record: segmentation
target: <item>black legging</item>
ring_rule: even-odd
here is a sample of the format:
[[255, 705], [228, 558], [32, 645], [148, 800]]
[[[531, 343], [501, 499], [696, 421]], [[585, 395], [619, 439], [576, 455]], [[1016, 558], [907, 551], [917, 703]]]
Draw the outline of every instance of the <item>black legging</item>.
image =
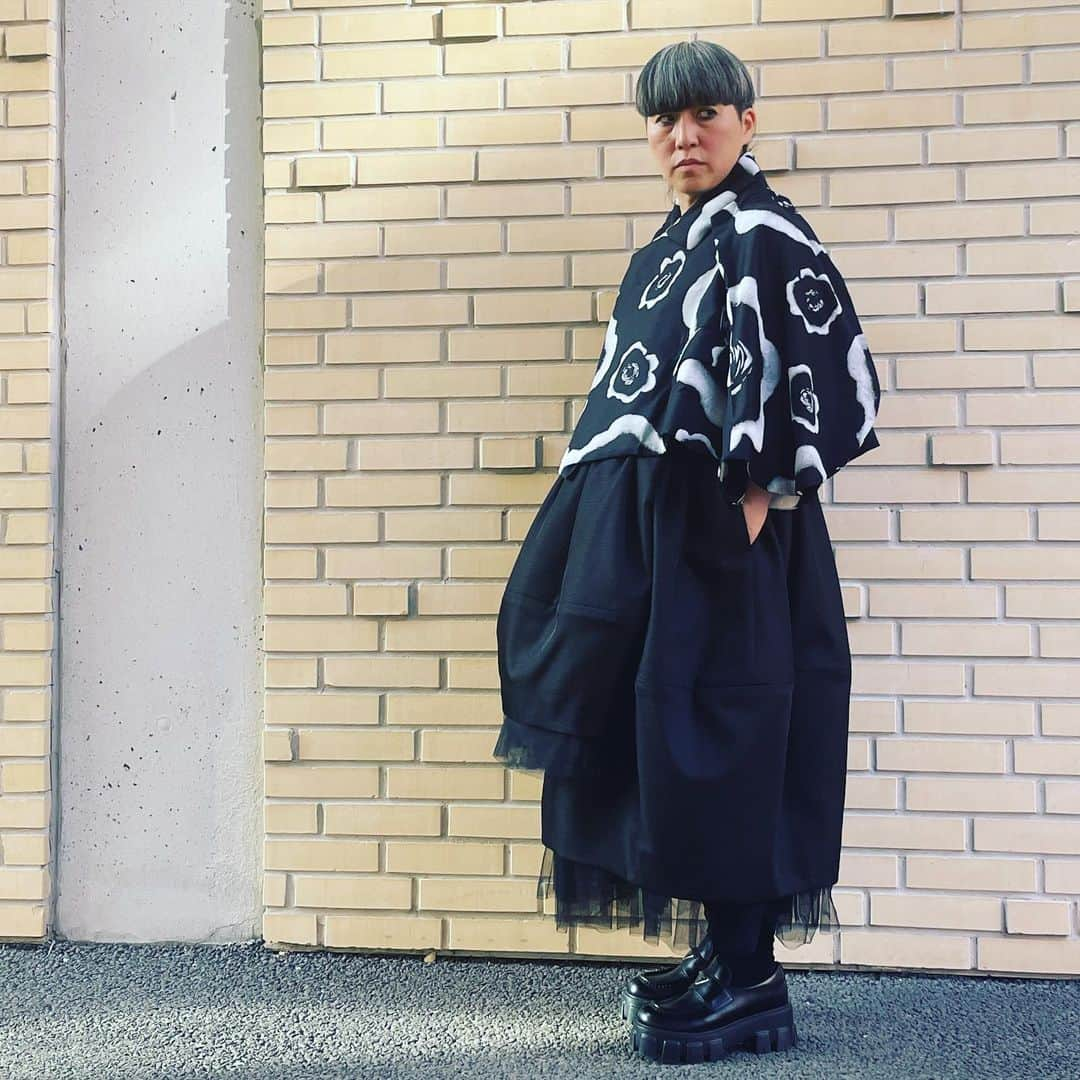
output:
[[709, 926], [709, 933], [719, 955], [725, 960], [732, 972], [732, 982], [737, 985], [749, 985], [769, 976], [775, 965], [774, 950], [775, 914], [768, 905], [758, 903], [743, 904], [726, 901], [706, 901], [704, 907]]

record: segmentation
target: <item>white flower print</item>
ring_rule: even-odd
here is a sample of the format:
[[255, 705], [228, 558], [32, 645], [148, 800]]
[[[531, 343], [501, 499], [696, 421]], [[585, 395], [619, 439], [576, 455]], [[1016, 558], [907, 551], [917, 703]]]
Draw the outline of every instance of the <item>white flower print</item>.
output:
[[624, 352], [608, 386], [607, 395], [628, 404], [642, 393], [652, 389], [658, 384], [654, 373], [659, 365], [659, 358], [654, 354], [648, 353], [643, 342], [637, 341]]
[[828, 274], [815, 274], [811, 268], [803, 267], [797, 276], [787, 283], [786, 290], [790, 311], [803, 319], [807, 333], [828, 334], [830, 325], [841, 312], [840, 302]]
[[792, 419], [816, 434], [819, 429], [819, 401], [814, 391], [811, 367], [805, 364], [795, 364], [790, 366], [788, 373], [789, 383], [790, 415]]
[[744, 342], [740, 341], [733, 341], [729, 351], [729, 364], [727, 378], [727, 386], [730, 397], [734, 398], [740, 391], [753, 368], [753, 355]]
[[656, 275], [647, 285], [639, 302], [639, 310], [651, 308], [667, 295], [673, 282], [681, 272], [686, 262], [686, 252], [681, 250], [670, 257], [663, 259]]

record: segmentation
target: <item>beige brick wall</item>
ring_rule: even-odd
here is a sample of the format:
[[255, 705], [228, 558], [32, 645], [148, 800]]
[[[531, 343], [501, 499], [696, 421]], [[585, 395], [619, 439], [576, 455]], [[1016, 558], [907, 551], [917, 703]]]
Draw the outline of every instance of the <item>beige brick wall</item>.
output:
[[56, 428], [58, 327], [57, 262], [58, 0], [0, 0], [0, 386], [3, 423], [0, 437], [0, 599], [0, 940], [41, 939], [48, 929], [50, 893], [51, 715], [54, 665], [55, 619], [54, 539], [56, 519]]
[[791, 954], [792, 962], [1080, 975], [1080, 545], [1080, 4], [967, 0], [759, 0], [545, 0], [379, 4], [273, 0], [264, 16], [266, 195], [266, 940], [338, 948], [438, 949], [527, 954], [647, 955], [632, 935], [561, 934], [536, 909], [540, 780], [489, 758], [500, 720], [494, 627], [502, 585], [584, 402], [618, 283], [631, 251], [648, 239], [668, 208], [631, 101], [635, 71], [662, 44], [696, 35], [724, 42], [751, 66], [759, 91], [757, 157], [775, 185], [805, 211], [849, 281], [885, 387], [877, 451], [838, 474], [826, 495], [854, 652], [849, 793], [838, 904], [845, 928]]

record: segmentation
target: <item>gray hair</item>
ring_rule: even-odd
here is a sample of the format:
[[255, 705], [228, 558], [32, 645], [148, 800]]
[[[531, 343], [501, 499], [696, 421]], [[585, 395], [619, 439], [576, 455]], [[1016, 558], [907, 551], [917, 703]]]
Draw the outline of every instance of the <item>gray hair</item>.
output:
[[[713, 41], [690, 40], [672, 43], [656, 52], [642, 68], [636, 85], [635, 104], [638, 113], [647, 118], [661, 113], [678, 112], [688, 107], [720, 103], [734, 105], [740, 115], [754, 103], [755, 95], [751, 75], [743, 62], [729, 50]], [[750, 144], [744, 144], [742, 151], [746, 151]]]

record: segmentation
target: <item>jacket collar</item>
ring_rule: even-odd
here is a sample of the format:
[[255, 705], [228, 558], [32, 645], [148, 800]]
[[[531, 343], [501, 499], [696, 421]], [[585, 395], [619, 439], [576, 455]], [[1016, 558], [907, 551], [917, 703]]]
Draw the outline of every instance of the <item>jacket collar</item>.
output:
[[[684, 213], [678, 203], [674, 202], [670, 211], [654, 238], [664, 235], [682, 245], [686, 243], [695, 222], [701, 215], [704, 209], [708, 206], [708, 217], [712, 217], [720, 203], [726, 204], [743, 192], [749, 186], [764, 175], [753, 154], [748, 151], [741, 155], [727, 175], [717, 184], [696, 196], [689, 208]], [[731, 195], [717, 199], [730, 191]], [[699, 233], [700, 229], [693, 232]]]

